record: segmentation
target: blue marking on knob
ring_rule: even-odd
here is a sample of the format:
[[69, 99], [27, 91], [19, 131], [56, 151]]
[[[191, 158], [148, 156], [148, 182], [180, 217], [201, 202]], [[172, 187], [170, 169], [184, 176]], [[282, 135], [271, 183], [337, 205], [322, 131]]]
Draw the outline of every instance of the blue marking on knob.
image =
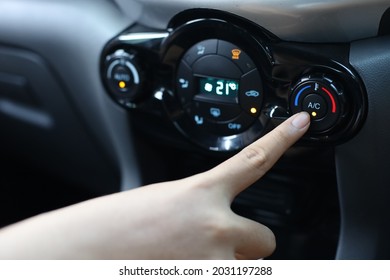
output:
[[309, 85], [305, 87], [300, 90], [297, 95], [295, 99], [295, 101], [294, 105], [297, 106], [298, 106], [300, 95], [306, 90], [312, 87]]

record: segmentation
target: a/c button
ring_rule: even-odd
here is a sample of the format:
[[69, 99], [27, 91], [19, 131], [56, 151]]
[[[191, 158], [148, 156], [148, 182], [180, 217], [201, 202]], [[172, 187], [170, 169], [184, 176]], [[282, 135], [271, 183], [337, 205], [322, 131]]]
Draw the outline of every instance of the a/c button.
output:
[[328, 111], [328, 107], [326, 103], [326, 100], [321, 96], [317, 94], [308, 94], [304, 99], [302, 105], [302, 110], [307, 112], [311, 115], [312, 119], [316, 120], [321, 119], [326, 116], [326, 115]]

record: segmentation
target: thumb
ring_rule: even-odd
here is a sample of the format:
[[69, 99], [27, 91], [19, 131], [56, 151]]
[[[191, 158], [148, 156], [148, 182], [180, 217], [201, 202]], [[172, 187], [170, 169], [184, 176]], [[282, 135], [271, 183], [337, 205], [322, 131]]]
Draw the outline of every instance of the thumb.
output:
[[310, 124], [310, 116], [305, 112], [301, 112], [291, 117], [266, 135], [244, 149], [236, 155], [209, 171], [208, 178], [213, 181], [215, 186], [222, 186], [228, 190], [231, 200], [239, 193], [262, 177], [276, 162], [282, 156], [284, 152], [300, 138], [301, 138], [308, 129]]

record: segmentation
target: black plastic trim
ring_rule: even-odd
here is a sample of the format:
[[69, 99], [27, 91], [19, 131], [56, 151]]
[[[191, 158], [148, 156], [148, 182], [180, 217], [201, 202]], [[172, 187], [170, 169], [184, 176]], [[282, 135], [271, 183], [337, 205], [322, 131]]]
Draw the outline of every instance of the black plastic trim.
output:
[[337, 255], [337, 259], [390, 259], [390, 244], [388, 240], [390, 233], [390, 210], [389, 205], [390, 190], [389, 186], [390, 178], [389, 168], [390, 148], [389, 112], [390, 104], [389, 92], [390, 84], [389, 74], [390, 56], [389, 48], [390, 44], [390, 36], [354, 42], [351, 47], [350, 61], [366, 85], [368, 98], [368, 114], [366, 122], [354, 139], [336, 148], [336, 162], [341, 210], [341, 232]]

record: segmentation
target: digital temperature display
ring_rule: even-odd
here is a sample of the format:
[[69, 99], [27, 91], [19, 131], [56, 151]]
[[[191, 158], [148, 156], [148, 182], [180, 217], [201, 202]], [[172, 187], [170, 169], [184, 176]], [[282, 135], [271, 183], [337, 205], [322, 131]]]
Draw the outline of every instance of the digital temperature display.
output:
[[237, 97], [239, 90], [239, 82], [236, 80], [226, 79], [207, 77], [199, 77], [199, 94], [203, 95], [208, 95], [211, 97], [218, 97], [230, 99], [234, 99]]

